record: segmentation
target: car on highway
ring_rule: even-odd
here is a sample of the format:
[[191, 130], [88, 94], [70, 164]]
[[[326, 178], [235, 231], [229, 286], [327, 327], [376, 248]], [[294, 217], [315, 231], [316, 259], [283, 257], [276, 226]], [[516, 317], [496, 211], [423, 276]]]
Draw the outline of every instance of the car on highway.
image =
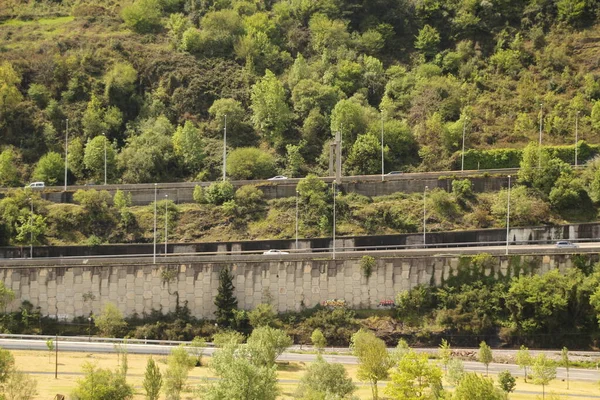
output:
[[276, 255], [285, 254], [289, 254], [289, 252], [284, 251], [277, 249], [271, 249], [266, 251], [265, 252], [264, 250], [263, 255]]
[[45, 187], [45, 183], [43, 182], [31, 182], [31, 183], [25, 186], [25, 188], [38, 189], [44, 189]]
[[280, 180], [285, 180], [289, 178], [287, 177], [282, 175], [278, 175], [268, 179], [269, 181]]
[[558, 248], [577, 248], [578, 246], [578, 245], [569, 241], [563, 240], [564, 241], [560, 241], [556, 242], [555, 246]]
[[391, 171], [386, 174], [387, 175], [399, 175], [403, 174], [403, 171]]

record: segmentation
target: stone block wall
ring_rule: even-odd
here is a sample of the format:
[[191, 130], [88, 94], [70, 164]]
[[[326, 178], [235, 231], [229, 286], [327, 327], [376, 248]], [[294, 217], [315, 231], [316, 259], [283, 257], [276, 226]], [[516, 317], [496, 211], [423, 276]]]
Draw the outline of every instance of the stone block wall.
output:
[[[181, 306], [186, 303], [195, 317], [212, 318], [215, 310], [214, 299], [217, 292], [219, 271], [223, 268], [230, 267], [234, 276], [235, 293], [240, 308], [249, 310], [270, 298], [278, 311], [299, 310], [302, 306], [312, 307], [321, 302], [332, 299], [343, 299], [351, 308], [375, 308], [384, 300], [393, 300], [399, 291], [407, 290], [418, 285], [438, 285], [455, 273], [463, 261], [458, 256], [420, 257], [388, 257], [376, 258], [377, 265], [369, 279], [362, 275], [359, 258], [346, 253], [335, 259], [307, 259], [222, 263], [187, 263], [100, 265], [17, 267], [0, 268], [0, 279], [16, 293], [16, 300], [9, 306], [16, 310], [25, 299], [40, 307], [42, 314], [64, 319], [100, 313], [106, 302], [114, 302], [125, 315], [149, 313], [153, 310], [174, 311], [178, 301]], [[508, 276], [522, 265], [535, 266], [535, 272], [543, 273], [555, 268], [565, 270], [572, 266], [572, 256], [561, 254], [538, 256], [498, 256], [486, 267], [485, 274]], [[588, 255], [597, 262], [598, 254]]]

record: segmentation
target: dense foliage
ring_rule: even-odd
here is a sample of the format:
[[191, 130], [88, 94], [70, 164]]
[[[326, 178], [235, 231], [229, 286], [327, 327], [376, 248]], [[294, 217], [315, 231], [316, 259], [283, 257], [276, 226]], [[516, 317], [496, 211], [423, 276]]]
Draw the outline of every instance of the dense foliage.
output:
[[[235, 178], [261, 178], [279, 172], [295, 176], [326, 172], [331, 139], [341, 131], [345, 173], [379, 173], [382, 135], [386, 170], [427, 170], [460, 168], [463, 132], [467, 151], [466, 168], [515, 166], [520, 160], [519, 149], [542, 133], [544, 144], [571, 145], [555, 156], [573, 164], [576, 124], [579, 138], [595, 144], [600, 123], [600, 81], [597, 71], [597, 1], [569, 0], [492, 1], [340, 0], [309, 1], [299, 0], [96, 0], [29, 1], [5, 0], [0, 11], [1, 61], [0, 68], [0, 184], [17, 185], [32, 179], [62, 185], [66, 144], [70, 183], [104, 180], [104, 151], [109, 182], [147, 182], [217, 178], [221, 175], [224, 127], [227, 122], [228, 173]], [[578, 155], [582, 161], [597, 150], [583, 146]]]

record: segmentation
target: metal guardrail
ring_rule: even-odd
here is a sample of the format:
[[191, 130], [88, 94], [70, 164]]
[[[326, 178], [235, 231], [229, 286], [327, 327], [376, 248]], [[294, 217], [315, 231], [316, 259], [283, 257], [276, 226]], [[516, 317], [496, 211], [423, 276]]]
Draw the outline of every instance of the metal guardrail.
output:
[[[383, 251], [393, 251], [422, 250], [479, 247], [506, 246], [506, 241], [486, 241], [484, 242], [460, 242], [438, 243], [428, 243], [424, 245], [420, 243], [405, 245], [397, 245], [355, 246], [335, 247], [336, 253]], [[324, 247], [326, 248], [279, 249], [285, 253], [274, 253], [266, 254], [264, 250], [252, 250], [205, 252], [192, 252], [156, 253], [157, 259], [171, 258], [175, 257], [234, 256], [243, 256], [245, 255], [254, 256], [258, 255], [271, 258], [278, 257], [283, 257], [291, 255], [324, 255], [328, 253], [333, 253], [333, 247]], [[73, 256], [49, 257], [34, 257], [33, 260], [49, 260], [56, 259], [87, 260], [112, 258], [137, 258], [154, 257], [153, 253], [144, 253], [140, 254], [117, 254], [95, 255]], [[517, 246], [534, 245], [551, 245], [562, 239], [554, 240], [541, 240], [513, 241], [509, 242], [509, 246], [513, 247]], [[598, 239], [578, 239], [569, 241], [575, 244], [579, 243], [596, 242]], [[31, 260], [31, 258], [9, 258], [5, 260]], [[575, 246], [572, 250], [579, 249]]]

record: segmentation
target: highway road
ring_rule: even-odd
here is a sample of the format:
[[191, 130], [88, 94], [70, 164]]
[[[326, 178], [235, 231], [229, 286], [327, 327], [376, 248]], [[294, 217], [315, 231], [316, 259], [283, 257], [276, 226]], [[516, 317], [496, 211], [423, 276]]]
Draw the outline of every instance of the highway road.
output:
[[[58, 352], [116, 353], [115, 343], [81, 342], [74, 342], [58, 341]], [[0, 339], [0, 347], [11, 350], [24, 350], [47, 351], [46, 341], [40, 340], [10, 339]], [[166, 355], [173, 349], [173, 345], [145, 344], [126, 343], [127, 352], [133, 354]], [[568, 377], [572, 380], [595, 382], [600, 381], [600, 370], [592, 369], [570, 368]], [[296, 362], [313, 362], [317, 356], [312, 353], [296, 352], [285, 352], [277, 359], [281, 361]], [[518, 366], [513, 364], [491, 363], [489, 367], [489, 373], [496, 374], [504, 370], [508, 370], [515, 376], [522, 376], [523, 372]], [[345, 364], [357, 364], [357, 358], [348, 354], [326, 354], [325, 359], [330, 362]], [[464, 361], [465, 371], [483, 373], [487, 372], [485, 366], [479, 362]], [[566, 379], [566, 370], [562, 368], [557, 368], [557, 379]], [[205, 354], [211, 356], [216, 349], [208, 346], [205, 350]], [[597, 360], [600, 360], [600, 353], [599, 353]]]
[[[450, 176], [460, 178], [472, 176], [491, 175], [506, 175], [518, 173], [519, 168], [500, 168], [498, 169], [466, 170], [462, 171], [458, 170], [425, 172], [410, 172], [383, 176], [383, 180], [387, 181], [402, 180], [412, 180], [437, 179]], [[70, 185], [66, 187], [68, 191], [95, 189], [99, 189], [114, 190], [118, 189], [135, 190], [154, 189], [154, 183], [140, 183], [138, 184], [119, 184], [97, 185]], [[278, 180], [233, 180], [229, 181], [235, 186], [251, 185], [282, 185], [297, 184], [301, 178], [290, 178]], [[214, 182], [165, 182], [159, 184], [161, 190], [169, 189], [188, 188], [193, 188], [197, 185], [207, 186]], [[341, 176], [341, 183], [352, 182], [371, 182], [382, 181], [382, 174], [375, 175], [365, 175]], [[47, 191], [59, 192], [64, 191], [64, 185], [58, 186], [47, 186], [42, 190]], [[327, 183], [331, 183], [337, 179], [333, 176], [319, 178]], [[0, 193], [8, 190], [11, 188], [0, 188]]]
[[[495, 255], [503, 255], [507, 254], [514, 255], [596, 253], [600, 251], [600, 242], [582, 242], [572, 248], [560, 248], [553, 244], [539, 244], [531, 245], [523, 244], [506, 246], [497, 243], [483, 246], [478, 243], [450, 243], [438, 244], [433, 249], [429, 245], [424, 249], [422, 245], [406, 246], [387, 246], [363, 248], [336, 248], [335, 258], [340, 259], [361, 257], [367, 255], [382, 257], [452, 257], [462, 255], [474, 255], [484, 253]], [[301, 249], [297, 251], [293, 249], [286, 249], [287, 254], [263, 254], [263, 251], [241, 251], [233, 253], [173, 253], [157, 255], [157, 263], [214, 262], [257, 262], [267, 260], [279, 260], [286, 261], [316, 259], [329, 259], [334, 256], [330, 247], [323, 249]], [[35, 266], [47, 260], [53, 260], [53, 265], [63, 265], [68, 266], [77, 265], [136, 264], [153, 263], [153, 254], [135, 254], [130, 255], [69, 256], [65, 257], [36, 257], [32, 259], [18, 258], [1, 260], [2, 266], [21, 267]]]

